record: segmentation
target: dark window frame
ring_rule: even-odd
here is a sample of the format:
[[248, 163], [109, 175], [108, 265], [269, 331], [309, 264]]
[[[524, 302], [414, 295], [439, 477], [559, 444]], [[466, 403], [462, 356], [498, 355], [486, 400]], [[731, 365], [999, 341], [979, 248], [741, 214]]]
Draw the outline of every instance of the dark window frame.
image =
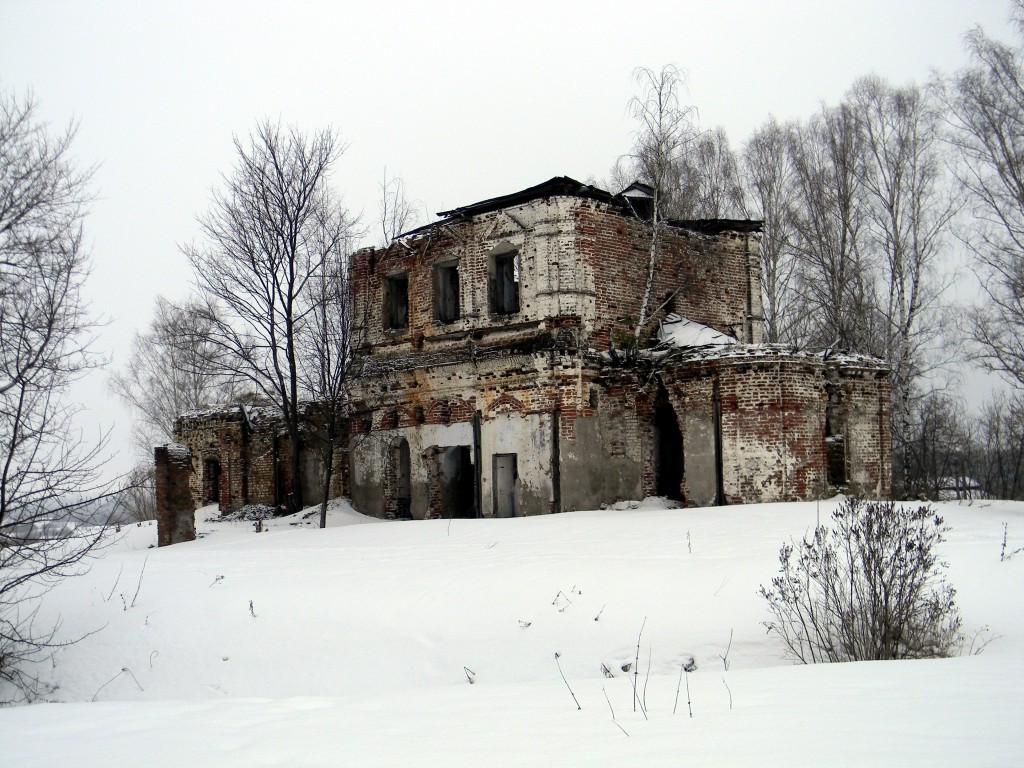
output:
[[434, 321], [441, 323], [451, 323], [461, 320], [459, 263], [455, 261], [436, 263], [433, 268]]
[[382, 318], [384, 330], [389, 331], [400, 331], [409, 329], [409, 279], [407, 273], [397, 273], [385, 276], [382, 293]]
[[491, 313], [497, 315], [512, 315], [520, 312], [521, 302], [521, 277], [519, 265], [519, 253], [515, 250], [509, 250], [499, 253], [495, 253], [490, 256], [489, 260], [490, 294], [489, 299]]

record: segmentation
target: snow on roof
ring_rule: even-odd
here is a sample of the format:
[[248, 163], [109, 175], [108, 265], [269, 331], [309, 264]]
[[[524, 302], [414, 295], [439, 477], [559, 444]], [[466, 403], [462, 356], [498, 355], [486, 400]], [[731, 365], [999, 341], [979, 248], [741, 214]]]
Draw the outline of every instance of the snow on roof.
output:
[[682, 317], [671, 312], [661, 324], [658, 335], [659, 342], [676, 347], [695, 347], [739, 344], [737, 339], [700, 323]]
[[168, 458], [174, 461], [184, 462], [191, 459], [191, 453], [189, 448], [183, 445], [175, 443], [170, 443], [165, 446], [168, 454]]

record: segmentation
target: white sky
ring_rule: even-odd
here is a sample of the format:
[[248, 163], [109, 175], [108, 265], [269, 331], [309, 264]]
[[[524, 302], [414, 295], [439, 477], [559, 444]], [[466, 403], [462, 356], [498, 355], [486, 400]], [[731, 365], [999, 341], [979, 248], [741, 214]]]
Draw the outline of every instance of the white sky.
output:
[[[1008, 5], [1000, 0], [863, 0], [857, 3], [719, 0], [563, 3], [349, 2], [61, 2], [0, 0], [0, 88], [35, 91], [41, 115], [58, 126], [74, 116], [81, 125], [74, 152], [84, 165], [97, 161], [97, 199], [87, 226], [95, 261], [88, 289], [93, 305], [108, 318], [97, 345], [123, 365], [133, 331], [146, 328], [158, 292], [179, 300], [188, 293], [189, 269], [177, 246], [195, 237], [195, 215], [206, 208], [211, 188], [232, 165], [232, 134], [246, 134], [258, 119], [270, 116], [310, 131], [331, 124], [349, 145], [334, 179], [351, 207], [373, 223], [383, 169], [404, 177], [409, 194], [433, 212], [524, 188], [556, 175], [602, 177], [630, 144], [632, 124], [626, 112], [634, 67], [675, 63], [689, 71], [691, 97], [706, 127], [722, 124], [736, 147], [771, 113], [782, 119], [807, 117], [822, 100], [834, 103], [861, 74], [877, 73], [897, 83], [926, 80], [934, 67], [947, 72], [965, 62], [961, 35], [976, 23], [1005, 39]], [[107, 391], [99, 373], [79, 387], [89, 433], [114, 425], [112, 447], [122, 452], [110, 466], [121, 471], [130, 464], [128, 417]]]

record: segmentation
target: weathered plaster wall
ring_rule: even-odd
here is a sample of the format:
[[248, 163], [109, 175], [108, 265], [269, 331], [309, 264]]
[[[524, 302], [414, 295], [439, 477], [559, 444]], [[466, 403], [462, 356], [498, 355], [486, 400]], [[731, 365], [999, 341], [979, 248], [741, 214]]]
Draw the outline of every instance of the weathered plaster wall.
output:
[[835, 366], [833, 375], [839, 382], [839, 425], [844, 437], [849, 493], [872, 498], [888, 498], [891, 493], [891, 432], [890, 415], [891, 387], [889, 377], [877, 366], [860, 366], [840, 363]]
[[[475, 469], [477, 446], [480, 453], [480, 514], [487, 516], [494, 514], [492, 472], [494, 454], [516, 454], [519, 480], [516, 490], [517, 514], [538, 514], [550, 512], [555, 501], [552, 461], [554, 418], [551, 411], [572, 412], [559, 420], [559, 431], [571, 439], [581, 377], [578, 356], [535, 353], [492, 355], [467, 365], [437, 365], [387, 372], [359, 381], [353, 394], [365, 408], [353, 421], [354, 443], [361, 446], [352, 453], [353, 504], [369, 514], [387, 514], [390, 450], [402, 438], [409, 444], [413, 517], [446, 514], [431, 506], [431, 465], [434, 449], [462, 445], [470, 449]], [[473, 419], [479, 419], [479, 447], [474, 436]]]
[[596, 508], [602, 504], [623, 500], [642, 498], [646, 495], [643, 485], [644, 463], [641, 444], [634, 431], [629, 431], [620, 415], [608, 415], [602, 412], [597, 417], [577, 418], [575, 424], [575, 439], [563, 441], [561, 455], [561, 488], [562, 510], [567, 511]]

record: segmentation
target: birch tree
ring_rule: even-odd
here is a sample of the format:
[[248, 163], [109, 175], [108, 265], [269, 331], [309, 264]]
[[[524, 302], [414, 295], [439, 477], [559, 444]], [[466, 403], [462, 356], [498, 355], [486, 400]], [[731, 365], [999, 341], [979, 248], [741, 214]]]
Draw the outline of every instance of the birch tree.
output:
[[630, 112], [638, 124], [631, 159], [643, 182], [652, 188], [652, 217], [646, 276], [634, 338], [637, 344], [647, 323], [661, 233], [665, 225], [666, 211], [679, 207], [678, 198], [687, 187], [680, 177], [683, 155], [697, 135], [696, 108], [681, 103], [681, 92], [685, 87], [685, 76], [675, 65], [667, 65], [657, 72], [644, 68], [636, 70], [634, 74], [637, 83], [643, 90], [643, 95], [634, 97], [630, 102]]
[[950, 223], [959, 206], [945, 175], [939, 137], [940, 115], [933, 101], [917, 86], [894, 87], [878, 77], [860, 79], [846, 96], [862, 134], [864, 155], [860, 183], [865, 196], [865, 232], [878, 269], [877, 312], [883, 323], [880, 329], [881, 353], [890, 365], [893, 394], [893, 437], [900, 466], [894, 467], [898, 479], [909, 477], [909, 446], [914, 387], [922, 374], [941, 361], [936, 359], [943, 327], [940, 302], [944, 287], [940, 274], [940, 263]]
[[988, 370], [1000, 374], [1018, 388], [1024, 388], [1024, 2], [1018, 0], [1012, 4], [1012, 20], [1018, 39], [1012, 44], [996, 41], [977, 27], [966, 36], [970, 63], [945, 81], [941, 92], [949, 129], [946, 137], [959, 157], [956, 173], [968, 196], [968, 207], [974, 219], [960, 234], [970, 250], [984, 300], [968, 312], [967, 329], [974, 341], [977, 360]]
[[853, 110], [846, 104], [836, 107], [823, 107], [819, 113], [791, 131], [789, 148], [793, 172], [795, 208], [793, 246], [799, 262], [796, 284], [802, 310], [808, 321], [801, 343], [813, 346], [854, 350], [862, 352], [881, 352], [877, 331], [878, 319], [873, 291], [873, 271], [865, 241], [865, 205], [862, 184], [864, 157], [862, 136]]
[[788, 152], [790, 127], [781, 125], [772, 116], [749, 137], [742, 151], [742, 171], [747, 215], [764, 221], [760, 246], [764, 339], [770, 343], [794, 343], [799, 337], [800, 314], [794, 291], [796, 261], [793, 246], [794, 231], [793, 174]]

